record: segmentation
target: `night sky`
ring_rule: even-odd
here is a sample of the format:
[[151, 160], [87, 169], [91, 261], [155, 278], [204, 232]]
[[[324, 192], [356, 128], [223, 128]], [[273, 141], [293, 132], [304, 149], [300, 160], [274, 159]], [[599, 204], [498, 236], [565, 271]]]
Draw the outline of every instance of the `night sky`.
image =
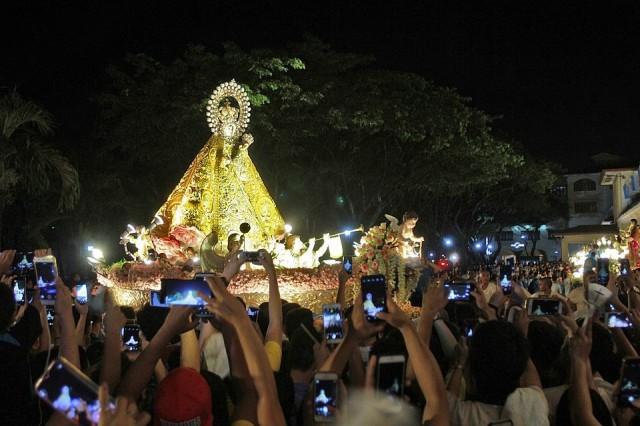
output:
[[497, 132], [522, 142], [530, 151], [559, 162], [570, 170], [589, 170], [588, 156], [603, 151], [624, 155], [633, 166], [640, 158], [636, 148], [640, 110], [640, 7], [639, 1], [610, 2], [433, 1], [337, 2], [308, 1], [291, 4], [276, 2], [177, 1], [162, 3], [135, 1], [68, 1], [34, 2], [4, 1], [0, 31], [3, 42], [0, 64], [0, 87], [15, 87], [54, 113], [58, 124], [58, 137], [80, 147], [91, 94], [99, 90], [106, 65], [120, 62], [127, 52], [145, 52], [165, 62], [174, 59], [190, 43], [200, 43], [220, 52], [221, 41], [232, 40], [244, 47], [280, 47], [288, 41], [299, 41], [305, 33], [315, 35], [341, 51], [375, 54], [379, 67], [417, 72], [441, 85], [453, 86], [473, 100], [473, 105], [501, 118], [493, 125]]

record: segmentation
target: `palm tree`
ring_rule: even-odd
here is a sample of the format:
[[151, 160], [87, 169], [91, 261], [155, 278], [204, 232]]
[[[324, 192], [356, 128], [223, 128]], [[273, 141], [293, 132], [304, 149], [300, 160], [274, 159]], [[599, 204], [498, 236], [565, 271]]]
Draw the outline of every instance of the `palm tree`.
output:
[[25, 197], [34, 198], [48, 194], [57, 195], [57, 211], [61, 212], [73, 208], [78, 200], [80, 187], [77, 170], [60, 151], [42, 141], [54, 132], [52, 116], [45, 110], [36, 104], [20, 96], [15, 90], [0, 98], [0, 224], [6, 208]]

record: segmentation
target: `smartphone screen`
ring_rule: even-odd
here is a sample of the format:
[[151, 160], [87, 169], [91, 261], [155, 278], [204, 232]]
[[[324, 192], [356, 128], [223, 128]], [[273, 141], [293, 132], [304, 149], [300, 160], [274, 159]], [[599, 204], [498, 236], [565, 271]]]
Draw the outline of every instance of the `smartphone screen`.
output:
[[314, 417], [317, 422], [329, 422], [335, 419], [336, 414], [338, 394], [337, 375], [333, 373], [317, 373], [314, 378]]
[[19, 275], [26, 275], [32, 273], [34, 269], [33, 258], [34, 260], [34, 252], [16, 252], [13, 262], [12, 267], [12, 274]]
[[52, 328], [55, 317], [55, 310], [53, 305], [46, 305], [46, 307], [47, 321], [50, 327]]
[[[37, 381], [35, 386], [38, 396], [46, 402], [54, 409], [62, 414], [71, 421], [83, 426], [95, 426], [99, 424], [101, 411], [98, 396], [98, 386], [79, 370], [68, 362], [65, 358], [61, 357], [51, 363], [43, 375]], [[110, 399], [109, 406], [111, 410], [115, 409], [114, 401]]]
[[361, 277], [361, 284], [363, 299], [363, 308], [368, 321], [378, 321], [377, 316], [377, 312], [386, 312], [386, 281], [384, 275], [371, 275]]
[[621, 312], [607, 312], [605, 315], [605, 323], [607, 327], [612, 328], [630, 328], [633, 326], [630, 320], [625, 313]]
[[562, 313], [562, 306], [561, 302], [555, 299], [529, 298], [527, 301], [528, 311], [529, 315], [536, 316], [542, 316], [560, 314]]
[[87, 303], [88, 301], [88, 294], [87, 285], [86, 283], [83, 283], [76, 285], [76, 302], [79, 304], [83, 305]]
[[247, 313], [249, 317], [252, 321], [256, 322], [258, 318], [259, 308], [250, 306], [248, 307], [247, 308]]
[[172, 279], [162, 279], [161, 282], [165, 303], [168, 305], [205, 306], [207, 304], [207, 300], [213, 296], [207, 282], [199, 279], [190, 280]]
[[395, 355], [393, 356], [383, 356], [378, 359], [377, 370], [377, 389], [387, 394], [400, 398], [404, 395], [405, 367], [406, 361], [404, 355]]
[[154, 307], [163, 308], [168, 308], [168, 306], [164, 301], [164, 300], [160, 291], [156, 291], [152, 290], [151, 292], [150, 290], [150, 306]]
[[40, 296], [43, 301], [53, 303], [56, 295], [56, 283], [57, 273], [56, 260], [52, 255], [40, 258], [34, 258], [34, 262], [36, 279], [36, 283], [40, 290]]
[[13, 286], [14, 296], [16, 304], [21, 305], [25, 305], [26, 289], [26, 281], [24, 277], [13, 278]]
[[352, 274], [353, 267], [353, 263], [352, 256], [343, 256], [343, 267], [344, 271], [348, 274]]
[[512, 291], [512, 284], [513, 266], [508, 264], [504, 265], [500, 268], [500, 284], [504, 295], [510, 295]]
[[597, 279], [599, 284], [605, 286], [608, 284], [609, 278], [609, 258], [598, 258], [596, 266], [597, 275]]
[[443, 285], [449, 290], [448, 296], [448, 300], [453, 301], [469, 301], [471, 297], [471, 293], [474, 287], [473, 283], [461, 283], [447, 282]]
[[624, 258], [619, 260], [620, 274], [622, 276], [628, 276], [630, 271], [630, 264], [629, 259]]
[[630, 406], [635, 401], [640, 398], [640, 358], [628, 358], [624, 359], [620, 389], [618, 400], [619, 404], [623, 406]]
[[124, 326], [121, 333], [122, 335], [122, 342], [126, 352], [139, 352], [141, 349], [140, 326], [136, 324], [130, 324]]
[[327, 343], [337, 343], [343, 340], [344, 337], [343, 332], [343, 325], [342, 321], [341, 308], [339, 304], [327, 304], [323, 306], [323, 318], [324, 332]]

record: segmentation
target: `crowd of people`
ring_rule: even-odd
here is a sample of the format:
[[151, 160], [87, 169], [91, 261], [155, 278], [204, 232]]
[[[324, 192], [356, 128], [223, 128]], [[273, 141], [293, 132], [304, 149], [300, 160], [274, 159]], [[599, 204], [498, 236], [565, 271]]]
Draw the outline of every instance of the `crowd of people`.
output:
[[[0, 378], [0, 425], [83, 424], [118, 425], [307, 425], [326, 422], [343, 425], [640, 425], [640, 360], [636, 360], [640, 343], [640, 278], [633, 272], [621, 277], [612, 272], [606, 286], [598, 284], [595, 273], [587, 269], [582, 280], [573, 283], [569, 266], [558, 262], [512, 267], [508, 286], [503, 285], [500, 270], [487, 269], [456, 277], [443, 272], [433, 275], [422, 293], [422, 304], [413, 317], [398, 306], [389, 290], [383, 309], [369, 322], [365, 306], [372, 301], [358, 292], [351, 301], [347, 294], [347, 282], [358, 278], [342, 270], [331, 315], [343, 319], [342, 332], [332, 322], [329, 340], [315, 312], [280, 298], [275, 267], [268, 252], [260, 250], [258, 259], [269, 279], [269, 299], [249, 315], [243, 301], [229, 293], [226, 287], [247, 260], [243, 251], [228, 261], [223, 273], [205, 276], [214, 297], [206, 299], [206, 311], [188, 306], [155, 307], [147, 304], [138, 310], [115, 304], [109, 289], [103, 289], [106, 301], [101, 309], [73, 301], [74, 288], [57, 278], [53, 322], [51, 308], [42, 302], [37, 287], [28, 290], [25, 303], [16, 303], [11, 268], [15, 251], [0, 252]], [[469, 300], [448, 300], [450, 281], [473, 282]], [[124, 328], [138, 326], [141, 348], [133, 351], [122, 339]], [[550, 313], [528, 308], [533, 299], [556, 301], [562, 308]], [[605, 318], [612, 309], [628, 320], [617, 323], [628, 327], [608, 327]]]

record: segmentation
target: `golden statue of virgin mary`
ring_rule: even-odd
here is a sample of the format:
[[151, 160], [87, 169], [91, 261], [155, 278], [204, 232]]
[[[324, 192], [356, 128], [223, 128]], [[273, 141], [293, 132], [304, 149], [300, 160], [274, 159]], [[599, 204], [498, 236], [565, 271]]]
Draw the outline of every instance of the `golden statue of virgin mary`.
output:
[[166, 237], [177, 227], [194, 227], [205, 234], [214, 234], [219, 242], [220, 254], [225, 254], [227, 237], [238, 230], [240, 223], [250, 223], [251, 229], [246, 236], [247, 250], [265, 247], [269, 239], [284, 229], [284, 221], [248, 154], [248, 148], [254, 138], [246, 131], [249, 122], [250, 106], [248, 96], [242, 87], [233, 80], [216, 87], [207, 104], [207, 120], [213, 134], [205, 146], [201, 149], [172, 193], [157, 213], [164, 223], [154, 228], [152, 232], [155, 237]]

